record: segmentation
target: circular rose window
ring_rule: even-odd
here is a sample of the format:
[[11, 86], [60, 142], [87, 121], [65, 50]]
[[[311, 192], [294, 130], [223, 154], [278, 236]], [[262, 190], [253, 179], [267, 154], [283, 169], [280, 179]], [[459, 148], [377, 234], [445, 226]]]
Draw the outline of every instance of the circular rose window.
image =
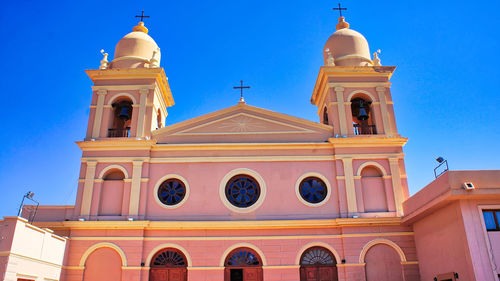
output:
[[158, 199], [164, 204], [170, 206], [176, 205], [182, 201], [186, 195], [186, 188], [184, 184], [181, 180], [174, 178], [165, 180], [159, 187], [158, 190]]
[[225, 190], [225, 194], [228, 201], [233, 205], [240, 208], [246, 208], [251, 206], [256, 203], [259, 198], [260, 194], [260, 187], [257, 181], [253, 177], [246, 175], [236, 175], [230, 179], [226, 185]]
[[300, 196], [306, 201], [313, 204], [322, 202], [327, 196], [328, 191], [326, 186], [324, 182], [320, 179], [316, 177], [307, 177], [301, 181], [299, 188]]

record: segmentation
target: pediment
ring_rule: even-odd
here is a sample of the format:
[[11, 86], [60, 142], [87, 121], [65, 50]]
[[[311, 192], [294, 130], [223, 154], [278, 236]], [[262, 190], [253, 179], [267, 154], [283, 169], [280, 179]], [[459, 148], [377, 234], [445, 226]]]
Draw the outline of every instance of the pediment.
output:
[[298, 142], [325, 141], [332, 135], [332, 127], [322, 124], [299, 118], [243, 104], [238, 105], [168, 126], [153, 132], [153, 138], [160, 143], [227, 143], [250, 142]]

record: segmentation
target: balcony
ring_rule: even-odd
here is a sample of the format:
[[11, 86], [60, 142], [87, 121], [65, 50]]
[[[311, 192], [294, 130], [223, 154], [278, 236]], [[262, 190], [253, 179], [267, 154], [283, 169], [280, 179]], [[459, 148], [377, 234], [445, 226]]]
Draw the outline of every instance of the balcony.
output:
[[375, 125], [354, 124], [353, 124], [354, 130], [354, 134], [357, 135], [372, 135], [377, 134], [376, 127]]
[[130, 135], [130, 127], [125, 127], [127, 128], [112, 128], [108, 129], [108, 137], [129, 137]]

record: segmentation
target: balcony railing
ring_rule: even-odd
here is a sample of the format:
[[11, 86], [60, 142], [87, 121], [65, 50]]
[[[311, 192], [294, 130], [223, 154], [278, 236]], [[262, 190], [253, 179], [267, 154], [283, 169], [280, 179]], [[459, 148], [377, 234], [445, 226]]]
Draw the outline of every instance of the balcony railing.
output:
[[375, 125], [354, 124], [353, 124], [354, 130], [354, 134], [357, 135], [368, 135], [377, 134], [376, 127]]
[[108, 137], [129, 137], [130, 135], [130, 127], [125, 127], [127, 128], [112, 128], [108, 129]]

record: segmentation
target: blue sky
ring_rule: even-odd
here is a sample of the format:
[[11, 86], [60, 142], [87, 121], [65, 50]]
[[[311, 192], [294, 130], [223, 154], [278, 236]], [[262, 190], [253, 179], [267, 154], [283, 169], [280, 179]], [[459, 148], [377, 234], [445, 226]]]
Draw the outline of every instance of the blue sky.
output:
[[[92, 83], [83, 70], [98, 68], [103, 48], [113, 57], [115, 44], [138, 23], [134, 16], [143, 10], [152, 17], [145, 21], [151, 35], [162, 49], [162, 64], [167, 74], [176, 104], [170, 108], [166, 123], [171, 124], [233, 105], [238, 101], [239, 93], [231, 88], [242, 79], [252, 87], [246, 96], [247, 104], [317, 121], [316, 109], [309, 101], [322, 60], [322, 47], [333, 31], [339, 15], [331, 10], [338, 2], [324, 1], [90, 1], [7, 1], [0, 10], [0, 23], [3, 27], [0, 49], [4, 66], [0, 69], [4, 120], [0, 135], [0, 216], [15, 215], [22, 196], [28, 189], [36, 192], [35, 198], [43, 204], [74, 204], [81, 152], [74, 142], [83, 139], [87, 125]], [[432, 181], [436, 156], [446, 157], [452, 170], [500, 168], [499, 68], [500, 32], [499, 1], [350, 1], [342, 2], [348, 9], [345, 15], [352, 28], [360, 32], [367, 38], [372, 52], [381, 48], [382, 64], [398, 66], [391, 81], [398, 128], [401, 135], [410, 138], [405, 148], [406, 165], [411, 195]]]

